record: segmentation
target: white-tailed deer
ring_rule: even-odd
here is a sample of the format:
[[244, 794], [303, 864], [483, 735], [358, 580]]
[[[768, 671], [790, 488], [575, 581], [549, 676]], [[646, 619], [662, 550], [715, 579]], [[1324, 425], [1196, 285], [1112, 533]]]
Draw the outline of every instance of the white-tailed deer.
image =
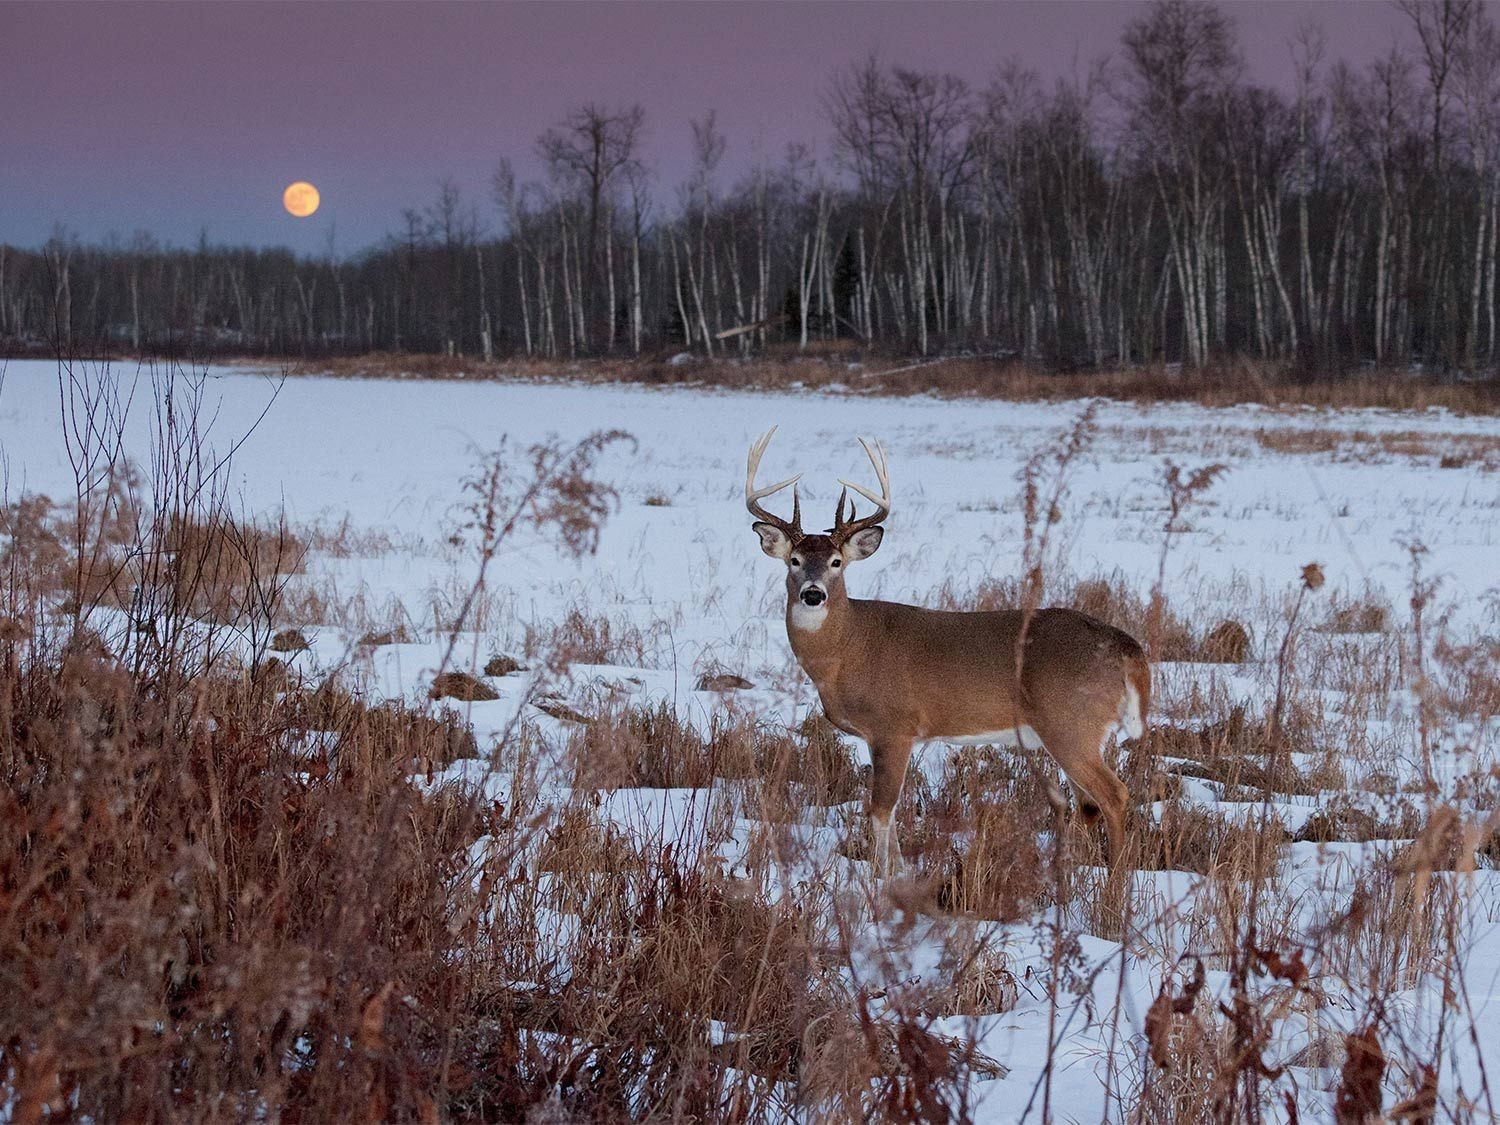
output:
[[[774, 433], [774, 426], [749, 449], [745, 498], [764, 552], [786, 564], [786, 622], [792, 650], [817, 688], [826, 716], [836, 727], [867, 742], [873, 766], [870, 813], [877, 871], [901, 862], [890, 821], [904, 781], [913, 744], [922, 740], [1044, 746], [1079, 792], [1081, 808], [1090, 823], [1103, 813], [1111, 865], [1123, 844], [1128, 791], [1103, 753], [1117, 723], [1132, 737], [1141, 737], [1150, 699], [1150, 670], [1142, 647], [1131, 635], [1082, 613], [1063, 608], [1020, 611], [942, 612], [891, 602], [850, 598], [845, 590], [844, 569], [878, 550], [892, 502], [885, 455], [879, 444], [860, 439], [879, 480], [881, 495], [843, 480], [833, 528], [823, 535], [802, 532], [795, 476], [765, 488], [756, 488], [757, 468]], [[790, 522], [767, 512], [760, 501], [792, 486], [793, 512]], [[876, 505], [873, 513], [857, 519], [850, 489]]]

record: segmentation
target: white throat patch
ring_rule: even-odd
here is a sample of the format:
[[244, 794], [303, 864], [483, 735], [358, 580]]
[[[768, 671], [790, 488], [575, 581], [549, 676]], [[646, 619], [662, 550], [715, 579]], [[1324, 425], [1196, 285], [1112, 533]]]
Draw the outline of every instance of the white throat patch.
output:
[[809, 632], [814, 632], [819, 630], [825, 622], [828, 611], [828, 605], [827, 601], [815, 607], [808, 606], [799, 600], [792, 604], [789, 620], [792, 626], [797, 629]]

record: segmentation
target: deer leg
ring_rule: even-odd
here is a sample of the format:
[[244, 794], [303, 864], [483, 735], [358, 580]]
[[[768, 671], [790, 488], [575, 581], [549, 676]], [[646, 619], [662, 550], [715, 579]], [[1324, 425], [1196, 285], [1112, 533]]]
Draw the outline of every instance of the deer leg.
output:
[[904, 865], [892, 824], [893, 812], [900, 795], [912, 750], [912, 739], [881, 739], [868, 742], [872, 760], [872, 787], [869, 812], [873, 844], [872, 867], [877, 875], [885, 875], [901, 869]]
[[1119, 857], [1125, 838], [1125, 812], [1129, 801], [1127, 788], [1113, 769], [1104, 759], [1103, 748], [1110, 729], [1105, 725], [1102, 734], [1095, 735], [1096, 723], [1082, 731], [1077, 723], [1052, 723], [1034, 720], [1033, 725], [1048, 751], [1080, 794], [1080, 806], [1086, 821], [1093, 824], [1101, 815], [1105, 823], [1108, 864], [1113, 867]]

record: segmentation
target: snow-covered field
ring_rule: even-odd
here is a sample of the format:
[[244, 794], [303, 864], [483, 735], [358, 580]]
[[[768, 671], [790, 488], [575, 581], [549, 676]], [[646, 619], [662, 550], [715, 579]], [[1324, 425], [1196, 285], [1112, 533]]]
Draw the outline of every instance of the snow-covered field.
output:
[[[849, 576], [851, 593], [931, 604], [1019, 574], [1023, 528], [1019, 476], [1029, 457], [1057, 447], [1085, 405], [898, 399], [840, 393], [772, 394], [500, 382], [287, 379], [244, 369], [212, 369], [206, 394], [216, 416], [210, 442], [222, 448], [251, 431], [232, 458], [233, 489], [247, 513], [284, 512], [295, 528], [323, 530], [295, 587], [315, 594], [324, 618], [299, 621], [313, 647], [294, 659], [311, 676], [340, 668], [373, 694], [423, 700], [446, 641], [437, 631], [475, 576], [476, 559], [453, 535], [471, 517], [462, 484], [503, 441], [512, 454], [534, 442], [619, 427], [636, 441], [609, 447], [599, 472], [620, 494], [595, 553], [574, 561], [529, 531], [508, 542], [490, 571], [484, 617], [459, 649], [481, 667], [490, 652], [523, 652], [573, 611], [611, 623], [620, 651], [605, 665], [574, 666], [546, 690], [588, 708], [609, 688], [615, 704], [666, 702], [703, 729], [725, 708], [793, 725], [817, 705], [815, 693], [792, 659], [781, 622], [782, 574], [760, 551], [742, 501], [745, 449], [769, 425], [781, 426], [761, 472], [766, 481], [802, 472], [805, 524], [831, 523], [837, 477], [869, 478], [855, 435], [878, 435], [889, 454], [895, 503], [883, 549]], [[1053, 584], [1105, 577], [1148, 597], [1164, 559], [1166, 604], [1201, 633], [1228, 616], [1248, 626], [1254, 649], [1243, 665], [1173, 664], [1158, 668], [1160, 720], [1192, 729], [1242, 703], [1259, 712], [1274, 694], [1278, 652], [1304, 564], [1321, 563], [1329, 586], [1307, 596], [1298, 644], [1298, 697], [1358, 728], [1359, 759], [1340, 762], [1353, 803], [1379, 812], [1391, 803], [1454, 802], [1467, 816], [1489, 816], [1500, 724], [1492, 714], [1456, 717], [1433, 737], [1440, 759], [1421, 761], [1414, 698], [1403, 683], [1374, 700], [1350, 698], [1362, 646], [1398, 645], [1409, 624], [1415, 547], [1423, 581], [1437, 581], [1428, 626], [1459, 641], [1496, 636], [1500, 620], [1500, 418], [1101, 403], [1087, 452], [1071, 466], [1046, 565]], [[1085, 910], [1064, 919], [1080, 937], [1079, 996], [1063, 992], [1055, 1049], [1048, 1050], [1052, 915], [1005, 925], [926, 917], [914, 929], [869, 919], [859, 966], [885, 984], [934, 973], [955, 926], [976, 927], [1024, 985], [1010, 1011], [937, 1023], [1012, 1069], [975, 1087], [981, 1120], [1019, 1119], [1052, 1060], [1051, 1111], [1058, 1120], [1119, 1119], [1107, 1087], [1130, 1088], [1147, 1069], [1143, 1020], [1166, 975], [1185, 952], [1209, 955], [1208, 994], [1228, 989], [1221, 939], [1205, 921], [1213, 894], [1198, 874], [1140, 871], [1131, 889], [1134, 929], [1123, 943], [1090, 933]], [[1383, 1000], [1412, 1058], [1386, 1072], [1388, 1104], [1413, 1092], [1415, 1060], [1438, 1062], [1445, 1106], [1463, 1093], [1488, 1114], [1481, 1075], [1500, 1061], [1500, 873], [1481, 870], [1465, 878], [1456, 942], [1468, 998], [1444, 1012], [1444, 979], [1423, 971]], [[1314, 1040], [1361, 1028], [1370, 1015], [1356, 953], [1322, 930], [1395, 843], [1285, 844], [1273, 891], [1317, 981], [1316, 999], [1278, 1022], [1266, 1061], [1284, 1063]], [[61, 437], [55, 364], [9, 362], [0, 389], [0, 442], [7, 493], [70, 497], [74, 482]], [[674, 790], [613, 792], [602, 813], [640, 833], [671, 836], [713, 804]], [[531, 677], [493, 679], [501, 699], [466, 706], [482, 749], [511, 732], [518, 717], [558, 741], [569, 727], [530, 708]], [[864, 864], [833, 855], [842, 826], [821, 809], [807, 826], [823, 861], [782, 876], [868, 880]], [[1227, 469], [1168, 535], [1164, 470], [1213, 464]], [[1319, 631], [1334, 606], [1365, 598], [1391, 606], [1387, 640]], [[1332, 1115], [1336, 1064], [1288, 1072], [1303, 1121]], [[1180, 800], [1229, 817], [1260, 815], [1212, 782], [1185, 778]], [[1293, 833], [1334, 795], [1277, 795], [1274, 811]], [[127, 451], [144, 460], [151, 442], [145, 378], [126, 428]], [[727, 695], [693, 690], [699, 674], [718, 668], [747, 676], [756, 687]], [[360, 634], [405, 624], [414, 643], [357, 649]], [[729, 869], [745, 863], [748, 828], [713, 842]], [[499, 784], [469, 761], [452, 772]], [[939, 772], [945, 752], [931, 747], [921, 766]], [[1422, 778], [1435, 778], [1439, 792], [1411, 793]]]

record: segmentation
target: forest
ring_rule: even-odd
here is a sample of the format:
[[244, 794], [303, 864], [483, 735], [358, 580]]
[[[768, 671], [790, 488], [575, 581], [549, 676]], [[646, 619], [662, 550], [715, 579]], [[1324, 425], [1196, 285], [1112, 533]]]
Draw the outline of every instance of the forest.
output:
[[524, 181], [501, 154], [485, 197], [440, 179], [431, 202], [404, 210], [384, 242], [350, 257], [220, 245], [164, 246], [147, 233], [85, 245], [63, 227], [40, 249], [0, 245], [0, 351], [10, 354], [169, 354], [314, 357], [377, 351], [559, 359], [674, 353], [735, 356], [838, 339], [899, 354], [999, 354], [1070, 372], [1169, 362], [1194, 367], [1237, 355], [1320, 373], [1417, 367], [1467, 376], [1492, 374], [1497, 356], [1497, 201], [1500, 197], [1500, 29], [1477, 0], [1406, 1], [1408, 40], [1359, 69], [1335, 58], [1321, 30], [1309, 23], [1287, 47], [1296, 61], [1293, 89], [1260, 86], [1246, 70], [1231, 10], [1190, 0], [1159, 0], [1127, 27], [1114, 55], [1055, 82], [1016, 61], [1001, 63], [982, 89], [950, 74], [914, 71], [873, 55], [832, 70], [823, 88], [825, 135], [727, 175], [727, 138], [710, 111], [691, 121], [692, 171], [682, 182], [660, 183], [642, 156], [648, 122], [640, 107], [580, 101], [534, 142], [540, 177]]

